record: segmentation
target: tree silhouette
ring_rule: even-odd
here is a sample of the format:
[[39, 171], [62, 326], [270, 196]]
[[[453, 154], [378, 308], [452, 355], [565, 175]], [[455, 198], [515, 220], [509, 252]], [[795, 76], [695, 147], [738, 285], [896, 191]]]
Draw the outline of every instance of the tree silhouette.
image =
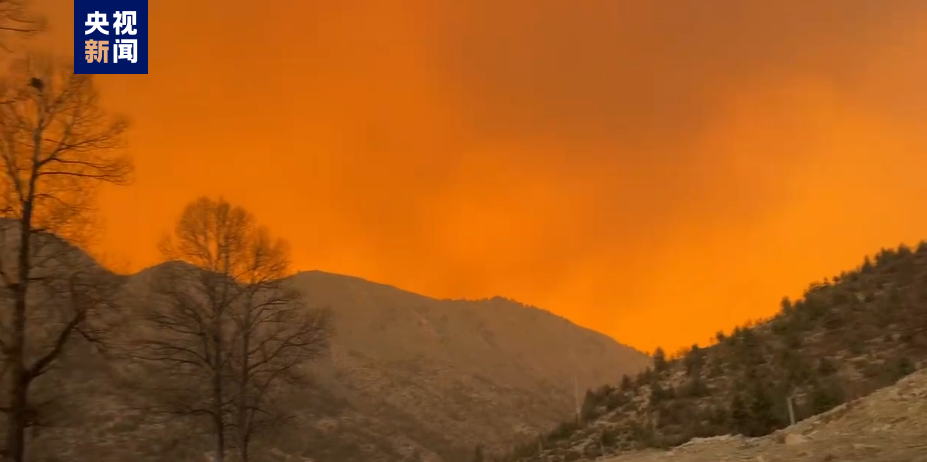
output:
[[473, 462], [483, 462], [484, 460], [483, 448], [481, 444], [478, 444], [475, 448], [473, 459]]
[[161, 250], [167, 262], [154, 276], [155, 297], [145, 306], [144, 319], [151, 328], [136, 344], [135, 357], [154, 365], [169, 382], [159, 384], [155, 390], [163, 411], [186, 417], [206, 416], [210, 420], [217, 462], [223, 461], [229, 443], [233, 444], [240, 461], [249, 460], [252, 439], [260, 432], [280, 426], [291, 417], [284, 407], [275, 402], [280, 387], [299, 384], [298, 368], [327, 350], [331, 323], [329, 311], [306, 308], [299, 292], [285, 287], [283, 279], [289, 272], [288, 247], [284, 241], [272, 239], [266, 229], [258, 225], [250, 213], [221, 199], [200, 198], [185, 207], [172, 236], [162, 241]]
[[668, 367], [668, 362], [666, 358], [665, 352], [662, 347], [657, 347], [654, 352], [653, 357], [653, 367], [654, 371], [658, 373], [663, 371]]
[[[75, 336], [81, 335], [90, 340], [99, 340], [102, 331], [90, 328], [96, 312], [105, 307], [114, 289], [105, 279], [95, 263], [78, 256], [62, 239], [75, 243], [85, 242], [92, 231], [95, 186], [103, 183], [126, 184], [132, 169], [129, 159], [119, 153], [124, 145], [125, 121], [109, 116], [101, 109], [91, 75], [74, 75], [71, 68], [35, 55], [17, 62], [0, 91], [6, 104], [0, 104], [0, 213], [4, 221], [0, 230], [0, 276], [9, 305], [3, 316], [0, 338], [7, 375], [8, 401], [4, 407], [7, 416], [6, 459], [19, 462], [25, 459], [25, 429], [30, 423], [30, 390], [33, 383], [57, 361]], [[34, 303], [29, 300], [39, 300], [42, 293], [46, 294], [45, 303]]]

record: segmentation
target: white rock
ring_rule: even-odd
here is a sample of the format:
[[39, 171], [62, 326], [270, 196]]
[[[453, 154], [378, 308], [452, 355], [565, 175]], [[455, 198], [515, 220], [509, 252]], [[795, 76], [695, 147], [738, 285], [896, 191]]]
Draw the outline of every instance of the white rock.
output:
[[788, 445], [792, 445], [801, 444], [807, 442], [808, 438], [801, 434], [797, 433], [787, 433], [784, 439], [784, 444]]

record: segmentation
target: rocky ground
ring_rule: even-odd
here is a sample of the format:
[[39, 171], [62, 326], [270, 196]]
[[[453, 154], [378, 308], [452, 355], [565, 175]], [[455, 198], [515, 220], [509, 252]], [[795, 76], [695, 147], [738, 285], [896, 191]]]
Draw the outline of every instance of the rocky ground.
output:
[[918, 462], [927, 461], [927, 371], [922, 370], [900, 380], [897, 384], [875, 392], [867, 397], [844, 404], [828, 412], [805, 420], [785, 429], [761, 438], [745, 438], [738, 436], [725, 436], [693, 440], [670, 451], [631, 452], [599, 461], [607, 462], [726, 462], [731, 461], [782, 462]]

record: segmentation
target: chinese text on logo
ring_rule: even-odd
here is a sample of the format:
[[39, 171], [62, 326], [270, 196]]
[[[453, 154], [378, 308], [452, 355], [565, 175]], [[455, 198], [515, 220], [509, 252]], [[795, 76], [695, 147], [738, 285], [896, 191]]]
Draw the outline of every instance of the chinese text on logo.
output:
[[76, 74], [148, 74], [148, 9], [147, 0], [75, 0], [75, 44], [74, 67]]

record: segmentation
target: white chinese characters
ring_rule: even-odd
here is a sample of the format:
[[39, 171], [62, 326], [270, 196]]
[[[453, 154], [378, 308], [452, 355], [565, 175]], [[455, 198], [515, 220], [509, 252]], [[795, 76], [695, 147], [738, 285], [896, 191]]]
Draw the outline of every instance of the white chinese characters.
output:
[[[86, 62], [108, 63], [108, 50], [112, 49], [112, 63], [126, 62], [133, 63], [138, 63], [138, 39], [123, 38], [114, 40], [111, 47], [109, 40], [97, 40], [89, 39], [85, 41]], [[112, 27], [116, 36], [134, 36], [138, 34], [137, 26], [137, 11], [115, 11], [113, 15]], [[85, 31], [85, 35], [89, 35], [96, 31], [109, 36], [107, 28], [110, 24], [106, 14], [97, 11], [89, 13], [85, 24], [91, 28]]]
[[116, 39], [115, 44], [113, 60], [113, 63], [117, 63], [120, 60], [127, 60], [132, 63], [137, 63], [138, 57], [138, 52], [137, 39]]
[[136, 35], [137, 31], [134, 27], [136, 24], [136, 11], [122, 11], [113, 13], [114, 19], [114, 27], [116, 35]]
[[97, 11], [96, 12], [88, 14], [88, 18], [84, 25], [91, 26], [89, 30], [85, 31], [85, 36], [90, 34], [97, 30], [105, 35], [109, 35], [109, 31], [103, 28], [103, 26], [109, 26], [106, 15]]

